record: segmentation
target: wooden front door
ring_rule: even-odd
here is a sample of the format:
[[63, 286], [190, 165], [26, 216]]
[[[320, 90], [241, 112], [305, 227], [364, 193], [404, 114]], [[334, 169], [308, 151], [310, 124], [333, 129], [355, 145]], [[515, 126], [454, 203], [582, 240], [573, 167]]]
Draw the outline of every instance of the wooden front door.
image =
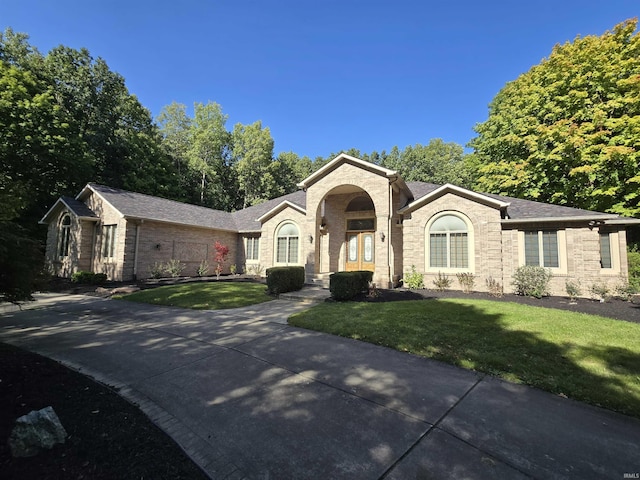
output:
[[374, 232], [352, 232], [347, 233], [346, 248], [346, 271], [353, 271], [362, 270], [375, 271], [374, 248]]

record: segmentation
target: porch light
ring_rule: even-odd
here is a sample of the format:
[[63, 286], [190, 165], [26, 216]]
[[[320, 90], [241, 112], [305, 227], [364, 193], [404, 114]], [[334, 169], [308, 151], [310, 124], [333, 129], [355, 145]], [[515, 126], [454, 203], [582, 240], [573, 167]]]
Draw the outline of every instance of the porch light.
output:
[[380, 238], [383, 243], [385, 239], [385, 235], [384, 232], [380, 232]]
[[313, 243], [313, 236], [310, 234], [308, 237], [310, 243]]

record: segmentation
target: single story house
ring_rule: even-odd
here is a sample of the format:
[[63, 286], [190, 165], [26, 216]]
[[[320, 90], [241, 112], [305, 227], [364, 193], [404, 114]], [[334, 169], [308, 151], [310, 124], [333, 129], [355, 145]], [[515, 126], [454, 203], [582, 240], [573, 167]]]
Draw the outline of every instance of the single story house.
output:
[[332, 272], [348, 270], [373, 270], [375, 283], [383, 288], [395, 285], [413, 267], [423, 275], [428, 288], [439, 273], [450, 276], [453, 288], [459, 287], [454, 274], [465, 272], [474, 274], [476, 291], [486, 290], [487, 278], [502, 283], [506, 292], [510, 291], [514, 271], [521, 265], [540, 265], [552, 271], [551, 294], [564, 295], [566, 280], [578, 280], [587, 294], [590, 284], [601, 283], [614, 287], [627, 279], [626, 228], [640, 220], [608, 214], [472, 191], [458, 186], [404, 181], [397, 172], [342, 153], [299, 184], [299, 191], [232, 213], [201, 207], [90, 183], [74, 198], [61, 197], [40, 221], [48, 226], [46, 260], [55, 274], [66, 278], [78, 270], [106, 273], [111, 280], [130, 280], [150, 277], [154, 263], [177, 259], [186, 266], [184, 275], [194, 275], [202, 261], [207, 261], [213, 271], [216, 240], [230, 248], [224, 272], [234, 263], [240, 271], [259, 273], [272, 266], [304, 265], [309, 282], [326, 277]]

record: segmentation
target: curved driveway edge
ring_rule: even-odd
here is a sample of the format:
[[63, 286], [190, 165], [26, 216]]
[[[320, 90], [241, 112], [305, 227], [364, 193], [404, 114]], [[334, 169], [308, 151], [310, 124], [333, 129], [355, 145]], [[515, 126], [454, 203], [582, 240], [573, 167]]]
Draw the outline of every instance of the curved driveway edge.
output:
[[23, 311], [5, 311], [0, 318], [0, 340], [48, 356], [118, 389], [120, 394], [135, 403], [183, 448], [187, 454], [213, 478], [277, 479], [282, 478], [372, 479], [463, 478], [622, 478], [640, 473], [640, 421], [529, 388], [377, 346], [287, 326], [287, 315], [310, 306], [281, 299], [242, 309], [215, 311], [193, 311], [78, 296], [43, 296]]

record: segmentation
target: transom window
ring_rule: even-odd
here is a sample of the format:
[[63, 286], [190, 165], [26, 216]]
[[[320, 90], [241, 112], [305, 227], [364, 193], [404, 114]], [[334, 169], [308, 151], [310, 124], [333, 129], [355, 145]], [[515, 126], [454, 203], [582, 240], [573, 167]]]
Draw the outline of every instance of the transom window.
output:
[[347, 220], [347, 231], [358, 231], [375, 230], [375, 219], [372, 218], [368, 219], [351, 219]]
[[466, 222], [461, 218], [455, 215], [449, 214], [440, 217], [433, 222], [429, 229], [429, 268], [453, 268], [464, 269], [469, 268], [469, 247], [468, 228]]
[[116, 225], [104, 225], [102, 230], [103, 240], [102, 251], [103, 257], [108, 258], [113, 258], [115, 255], [115, 245], [116, 229]]
[[540, 266], [550, 268], [559, 268], [558, 231], [524, 231], [525, 265]]
[[71, 230], [71, 218], [67, 213], [63, 218], [60, 224], [58, 252], [58, 257], [67, 257], [69, 254], [70, 230]]
[[246, 252], [245, 256], [247, 260], [259, 260], [259, 243], [260, 237], [248, 237], [246, 240]]
[[278, 229], [276, 241], [276, 263], [293, 264], [298, 264], [299, 237], [299, 231], [296, 225], [292, 223], [285, 223]]

